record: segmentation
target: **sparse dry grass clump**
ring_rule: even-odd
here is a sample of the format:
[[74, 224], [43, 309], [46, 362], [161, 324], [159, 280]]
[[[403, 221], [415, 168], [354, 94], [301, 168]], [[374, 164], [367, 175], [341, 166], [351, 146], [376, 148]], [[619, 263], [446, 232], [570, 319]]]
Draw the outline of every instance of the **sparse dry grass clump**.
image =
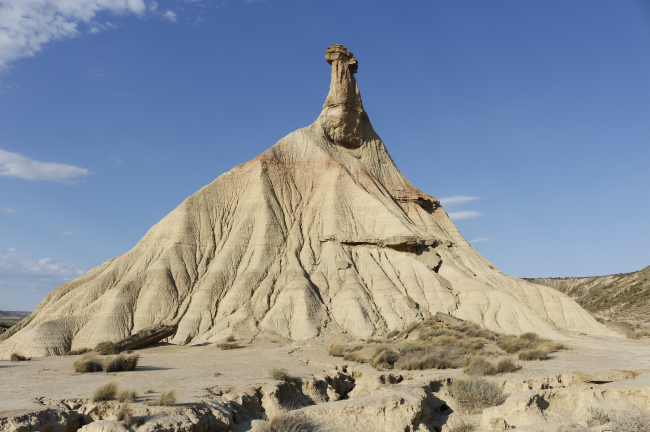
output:
[[472, 357], [466, 357], [463, 364], [464, 368], [464, 373], [468, 375], [482, 376], [489, 375], [495, 375], [497, 371], [496, 367], [490, 362], [484, 358], [479, 356]]
[[73, 364], [75, 372], [80, 373], [84, 373], [101, 372], [103, 369], [102, 360], [93, 353], [84, 355], [76, 360]]
[[91, 352], [92, 350], [88, 348], [80, 348], [82, 349], [72, 350], [69, 351], [65, 354], [68, 355], [82, 355]]
[[123, 403], [115, 413], [116, 419], [118, 422], [122, 423], [125, 427], [129, 428], [135, 423], [135, 419], [128, 403]]
[[272, 379], [280, 381], [290, 381], [291, 377], [287, 370], [282, 368], [273, 368], [269, 370], [269, 374]]
[[130, 354], [132, 355], [121, 354], [114, 356], [108, 356], [102, 359], [94, 352], [84, 355], [75, 361], [73, 365], [75, 372], [82, 373], [103, 372], [113, 372], [132, 371], [136, 369], [139, 359], [139, 354]]
[[508, 373], [513, 372], [519, 369], [519, 367], [512, 359], [508, 358], [503, 358], [498, 362], [496, 366], [498, 374], [499, 373]]
[[109, 381], [96, 389], [94, 393], [92, 398], [92, 402], [106, 401], [115, 399], [117, 392], [118, 388], [118, 384], [114, 381]]
[[137, 396], [137, 394], [135, 390], [129, 389], [120, 389], [117, 396], [118, 402], [123, 403], [134, 402]]
[[220, 342], [218, 343], [218, 347], [222, 350], [229, 350], [239, 348], [239, 346], [236, 342], [235, 336], [231, 335], [226, 338]]
[[14, 352], [13, 352], [10, 357], [10, 360], [13, 362], [19, 362], [28, 361], [32, 359], [27, 357], [26, 357], [18, 353]]
[[544, 350], [538, 349], [527, 349], [519, 352], [518, 355], [518, 359], [523, 361], [544, 360], [548, 359], [548, 352]]
[[268, 420], [260, 430], [260, 432], [315, 432], [319, 429], [315, 424], [302, 414], [298, 413], [280, 412]]
[[599, 426], [610, 422], [610, 416], [608, 412], [602, 408], [594, 407], [587, 407], [587, 411], [590, 417], [587, 421], [587, 426], [591, 428], [592, 427]]
[[383, 369], [392, 369], [395, 363], [399, 358], [399, 354], [391, 349], [389, 345], [384, 345], [377, 347], [375, 356], [371, 359], [371, 366], [376, 369], [380, 368]]
[[400, 334], [400, 331], [398, 330], [392, 330], [394, 331], [390, 331], [386, 336], [386, 339], [392, 339], [396, 337]]
[[101, 342], [97, 344], [94, 350], [96, 352], [99, 354], [104, 355], [108, 355], [117, 354], [119, 353], [119, 349], [117, 345], [113, 342], [107, 341], [103, 342]]
[[344, 357], [348, 353], [361, 350], [365, 346], [361, 345], [348, 345], [337, 343], [330, 346], [329, 353], [330, 356], [339, 357]]
[[133, 371], [136, 369], [139, 359], [139, 354], [134, 354], [128, 355], [124, 354], [120, 354], [116, 356], [109, 356], [103, 359], [102, 364], [104, 372], [114, 372]]
[[472, 414], [481, 412], [484, 408], [496, 406], [503, 404], [507, 396], [496, 383], [480, 378], [472, 378], [468, 379], [454, 379], [449, 386], [449, 391], [463, 411], [467, 413]]
[[[473, 357], [498, 356], [497, 346], [509, 354], [518, 354], [521, 360], [539, 360], [548, 358], [549, 353], [567, 348], [564, 344], [543, 338], [534, 333], [525, 333], [519, 336], [498, 334], [475, 324], [450, 317], [432, 316], [421, 322], [413, 322], [402, 331], [391, 331], [384, 341], [370, 339], [366, 341], [367, 345], [333, 344], [328, 351], [330, 355], [361, 363], [369, 361], [373, 367], [387, 369], [392, 368], [409, 370], [430, 369], [444, 369], [465, 367], [468, 374], [475, 375], [486, 375], [511, 372], [519, 368], [512, 360], [506, 359], [495, 364], [485, 359], [481, 361], [475, 360], [471, 367], [468, 363]], [[362, 347], [381, 342], [380, 347], [383, 351], [371, 356], [363, 354]]]
[[452, 432], [472, 432], [477, 429], [477, 425], [468, 421], [464, 419], [460, 419], [451, 425], [449, 431]]
[[650, 432], [650, 411], [636, 407], [631, 407], [614, 414], [611, 428], [612, 432]]
[[176, 400], [175, 389], [165, 392], [164, 390], [161, 395], [156, 399], [145, 403], [150, 406], [173, 406], [176, 404]]
[[358, 363], [365, 363], [367, 360], [366, 356], [361, 353], [362, 352], [356, 351], [353, 351], [346, 353], [343, 358], [345, 360], [354, 361]]
[[451, 351], [452, 350], [443, 350], [439, 349], [426, 350], [417, 350], [411, 351], [399, 358], [395, 363], [395, 368], [406, 370], [443, 369], [450, 369], [462, 367], [462, 358], [455, 357]]
[[649, 336], [650, 334], [649, 332], [643, 329], [634, 329], [636, 330], [631, 330], [627, 332], [626, 337], [629, 339], [640, 339], [644, 337]]

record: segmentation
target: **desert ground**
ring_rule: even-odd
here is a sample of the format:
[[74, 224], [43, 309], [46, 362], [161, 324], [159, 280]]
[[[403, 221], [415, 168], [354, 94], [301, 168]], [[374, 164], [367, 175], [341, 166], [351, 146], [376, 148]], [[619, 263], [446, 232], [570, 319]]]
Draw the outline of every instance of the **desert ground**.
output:
[[[214, 344], [180, 346], [162, 343], [139, 350], [140, 361], [135, 371], [110, 373], [74, 373], [73, 362], [82, 356], [53, 356], [22, 362], [0, 361], [3, 391], [0, 395], [0, 431], [68, 430], [99, 431], [127, 430], [114, 416], [121, 404], [115, 401], [92, 402], [93, 391], [108, 381], [116, 381], [120, 387], [136, 390], [137, 398], [129, 404], [134, 418], [130, 431], [233, 431], [264, 430], [265, 421], [281, 412], [308, 417], [311, 430], [339, 431], [453, 431], [468, 423], [478, 430], [522, 429], [534, 431], [581, 430], [602, 431], [612, 429], [614, 417], [634, 407], [645, 408], [650, 406], [650, 345], [649, 339], [629, 340], [623, 337], [573, 338], [566, 342], [569, 349], [555, 352], [545, 361], [519, 361], [520, 370], [485, 378], [501, 387], [508, 397], [502, 404], [473, 414], [465, 413], [449, 392], [449, 383], [468, 376], [460, 369], [407, 371], [403, 370], [376, 370], [369, 365], [327, 355], [331, 344], [341, 340], [321, 338], [306, 342], [295, 342], [265, 333], [250, 341], [237, 341], [239, 348], [224, 351]], [[154, 407], [145, 403], [172, 389], [177, 393], [174, 406]], [[270, 375], [271, 368], [285, 369], [292, 378], [275, 380]], [[606, 412], [612, 422], [594, 425], [593, 412]]]

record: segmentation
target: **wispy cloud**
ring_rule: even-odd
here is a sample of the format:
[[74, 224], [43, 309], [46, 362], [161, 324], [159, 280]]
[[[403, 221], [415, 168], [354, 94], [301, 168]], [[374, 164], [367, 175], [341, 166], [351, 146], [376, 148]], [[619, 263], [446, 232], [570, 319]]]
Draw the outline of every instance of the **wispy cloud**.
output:
[[93, 21], [99, 12], [111, 12], [115, 14], [123, 14], [127, 13], [142, 15], [146, 9], [145, 0], [67, 0], [63, 1], [41, 0], [1, 0], [0, 5], [0, 71], [4, 70], [14, 61], [20, 58], [32, 56], [41, 50], [44, 45], [53, 40], [74, 37], [80, 35], [79, 24], [84, 23], [90, 26], [91, 32], [100, 30], [102, 26]]
[[16, 210], [10, 207], [3, 207], [0, 209], [3, 213], [8, 214], [12, 214], [16, 213]]
[[32, 310], [51, 290], [64, 283], [83, 274], [84, 270], [77, 265], [56, 261], [51, 258], [31, 259], [25, 254], [19, 253], [16, 248], [10, 248], [5, 252], [0, 250], [0, 297], [4, 306], [13, 310]]
[[170, 10], [168, 10], [163, 14], [163, 18], [171, 22], [176, 22], [177, 20], [177, 14]]
[[490, 241], [490, 239], [488, 238], [483, 237], [468, 241], [468, 243], [477, 243], [481, 242]]
[[26, 254], [19, 253], [16, 248], [11, 248], [6, 253], [0, 252], [0, 280], [4, 280], [10, 278], [42, 278], [51, 279], [59, 281], [66, 281], [84, 274], [84, 270], [75, 265], [56, 261], [51, 258], [46, 258], [35, 260], [30, 260]]
[[484, 215], [480, 212], [474, 211], [461, 211], [459, 212], [452, 212], [448, 213], [449, 216], [452, 221], [457, 221], [471, 219]]
[[66, 231], [62, 232], [63, 237], [64, 236], [68, 236], [73, 234], [74, 233], [69, 231]]
[[474, 201], [480, 198], [481, 197], [467, 196], [453, 196], [451, 197], [443, 198], [439, 199], [440, 203], [444, 206], [451, 206], [465, 203]]
[[45, 180], [68, 183], [72, 183], [92, 173], [88, 169], [66, 164], [51, 162], [41, 162], [19, 154], [10, 152], [0, 149], [0, 176], [9, 176], [21, 178], [27, 180]]

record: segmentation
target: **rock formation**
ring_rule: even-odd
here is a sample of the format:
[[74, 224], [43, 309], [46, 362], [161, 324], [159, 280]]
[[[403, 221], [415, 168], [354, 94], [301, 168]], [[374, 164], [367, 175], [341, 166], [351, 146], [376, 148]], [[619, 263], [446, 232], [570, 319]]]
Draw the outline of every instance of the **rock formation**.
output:
[[53, 290], [31, 315], [0, 337], [0, 357], [7, 358], [14, 349], [28, 356], [50, 355], [92, 346], [106, 340], [118, 341], [143, 329], [159, 325], [179, 325], [172, 342], [182, 344], [219, 341], [231, 334], [254, 334], [264, 329], [298, 340], [312, 338], [328, 332], [345, 332], [360, 339], [381, 335], [439, 311], [481, 324], [494, 331], [512, 333], [533, 331], [547, 337], [561, 338], [568, 332], [609, 333], [571, 298], [550, 288], [502, 274], [463, 239], [438, 201], [412, 185], [395, 165], [364, 110], [354, 74], [359, 66], [351, 52], [338, 44], [328, 48], [326, 58], [332, 68], [330, 90], [320, 115], [312, 125], [291, 133], [261, 155], [225, 173], [187, 199], [151, 229], [132, 250]]

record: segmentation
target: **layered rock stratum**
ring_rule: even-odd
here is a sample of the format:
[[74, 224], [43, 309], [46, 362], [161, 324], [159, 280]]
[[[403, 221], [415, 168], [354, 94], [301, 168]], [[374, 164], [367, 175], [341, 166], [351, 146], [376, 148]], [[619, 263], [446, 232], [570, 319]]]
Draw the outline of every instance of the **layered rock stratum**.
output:
[[489, 330], [517, 334], [530, 331], [558, 340], [573, 332], [608, 335], [608, 331], [568, 296], [553, 289], [503, 274], [464, 240], [438, 201], [417, 188], [399, 171], [368, 119], [354, 75], [359, 65], [352, 53], [338, 44], [327, 49], [326, 58], [332, 69], [330, 89], [321, 113], [313, 124], [290, 134], [256, 158], [232, 169], [195, 193], [148, 231], [132, 250], [53, 290], [30, 316], [0, 336], [0, 357], [7, 358], [15, 349], [28, 356], [54, 355], [91, 346], [106, 340], [118, 341], [143, 329], [159, 325], [178, 325], [173, 344], [194, 344], [219, 341], [233, 333], [253, 335], [265, 330], [301, 341], [331, 332], [343, 332], [360, 339], [386, 334], [439, 311], [486, 326]]

